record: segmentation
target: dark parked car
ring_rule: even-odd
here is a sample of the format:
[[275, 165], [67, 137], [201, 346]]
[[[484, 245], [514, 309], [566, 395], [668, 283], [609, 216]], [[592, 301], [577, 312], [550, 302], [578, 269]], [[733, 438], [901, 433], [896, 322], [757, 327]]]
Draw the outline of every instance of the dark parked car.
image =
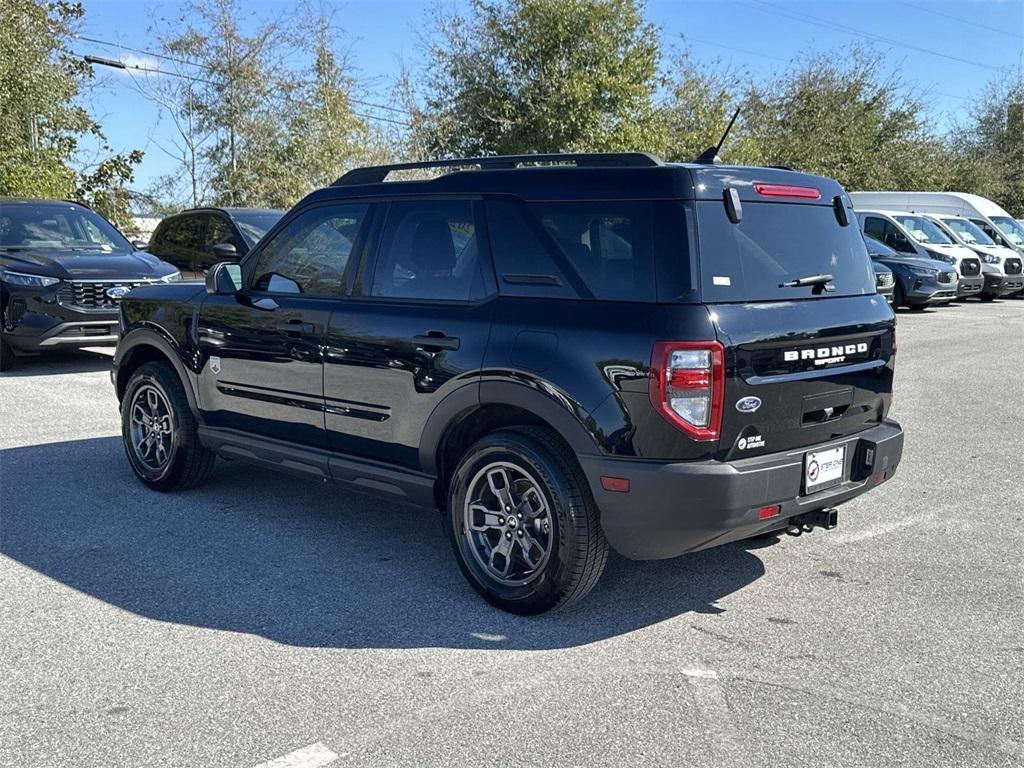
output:
[[883, 296], [890, 305], [894, 304], [895, 282], [895, 278], [892, 270], [880, 262], [872, 259], [872, 264], [875, 274], [876, 290], [879, 295]]
[[118, 302], [133, 286], [181, 280], [177, 269], [136, 248], [112, 225], [88, 207], [72, 202], [3, 198], [0, 202], [0, 371], [10, 368], [17, 353], [36, 353], [59, 348], [111, 345], [117, 341]]
[[[667, 558], [775, 531], [793, 533], [836, 526], [836, 508], [892, 477], [902, 455], [902, 428], [888, 417], [895, 359], [893, 310], [876, 295], [874, 274], [848, 197], [835, 181], [780, 169], [667, 163], [645, 154], [500, 157], [357, 169], [299, 202], [240, 263], [213, 266], [205, 283], [138, 290], [121, 306], [123, 327], [113, 371], [128, 461], [144, 485], [165, 492], [203, 483], [219, 455], [441, 510], [457, 561], [472, 587], [495, 605], [518, 613], [536, 613], [571, 603], [589, 592], [603, 570], [609, 545], [631, 559]], [[464, 167], [431, 180], [385, 182], [392, 170], [428, 167]]]
[[278, 210], [235, 208], [200, 208], [185, 211], [162, 220], [153, 233], [147, 248], [149, 252], [176, 266], [187, 280], [202, 279], [211, 265], [223, 261], [235, 261], [244, 256], [281, 217], [284, 212]]
[[869, 255], [874, 262], [882, 264], [892, 270], [895, 279], [893, 303], [896, 307], [905, 306], [913, 310], [922, 310], [929, 306], [945, 305], [957, 298], [958, 282], [957, 272], [946, 262], [900, 253], [869, 236], [864, 236]]

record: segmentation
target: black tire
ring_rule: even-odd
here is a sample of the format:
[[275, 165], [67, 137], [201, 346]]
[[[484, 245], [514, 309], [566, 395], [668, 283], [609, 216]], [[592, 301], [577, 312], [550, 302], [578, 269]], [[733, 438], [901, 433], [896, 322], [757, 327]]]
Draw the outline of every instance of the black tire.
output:
[[983, 302], [993, 302], [996, 298], [996, 294], [978, 294], [978, 298]]
[[901, 283], [897, 280], [894, 286], [893, 307], [898, 308], [902, 306], [906, 306], [906, 301], [905, 292]]
[[2, 333], [0, 333], [0, 371], [8, 371], [13, 367], [15, 359], [12, 347], [4, 341]]
[[[516, 614], [532, 615], [566, 607], [588, 594], [597, 582], [606, 564], [608, 546], [600, 526], [598, 512], [586, 480], [571, 451], [552, 430], [535, 427], [521, 427], [485, 435], [468, 450], [455, 471], [450, 483], [445, 524], [460, 568], [472, 587], [494, 606]], [[531, 532], [541, 541], [544, 521], [550, 528], [544, 538], [544, 560], [513, 583], [504, 583], [490, 572], [478, 553], [488, 545], [480, 532], [467, 536], [468, 495], [479, 488], [480, 474], [496, 466], [508, 467], [523, 474], [520, 482], [533, 483], [532, 490], [539, 490], [546, 507], [542, 517], [527, 518], [526, 525], [538, 526]], [[512, 532], [506, 528], [497, 531], [498, 543]], [[510, 537], [510, 548], [516, 540]]]
[[928, 305], [924, 304], [908, 304], [909, 309], [913, 311], [924, 311]]
[[[168, 363], [150, 362], [141, 366], [132, 375], [126, 387], [121, 406], [123, 444], [130, 464], [137, 477], [148, 487], [161, 492], [180, 491], [200, 485], [208, 479], [215, 464], [215, 454], [200, 443], [197, 432], [197, 423], [188, 401], [183, 384], [175, 370]], [[165, 405], [170, 426], [168, 445], [161, 461], [158, 457], [148, 464], [141, 450], [134, 445], [133, 424], [133, 412], [141, 397], [155, 391], [154, 397]]]

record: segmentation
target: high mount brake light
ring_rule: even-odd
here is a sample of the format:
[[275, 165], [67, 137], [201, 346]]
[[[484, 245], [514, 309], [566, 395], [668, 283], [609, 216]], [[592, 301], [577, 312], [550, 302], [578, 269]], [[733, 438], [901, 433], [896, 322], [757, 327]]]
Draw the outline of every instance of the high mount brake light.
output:
[[820, 191], [815, 188], [790, 185], [759, 183], [755, 183], [754, 188], [757, 193], [763, 196], [776, 197], [787, 197], [807, 199], [820, 199], [821, 195]]
[[650, 370], [649, 393], [652, 405], [664, 418], [696, 440], [704, 441], [717, 440], [720, 434], [724, 397], [724, 348], [718, 341], [686, 342], [662, 341], [654, 343]]

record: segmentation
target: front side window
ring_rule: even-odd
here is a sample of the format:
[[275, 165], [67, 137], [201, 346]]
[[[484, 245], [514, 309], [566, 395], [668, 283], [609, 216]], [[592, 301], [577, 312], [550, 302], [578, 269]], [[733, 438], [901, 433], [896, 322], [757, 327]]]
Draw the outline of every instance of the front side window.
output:
[[230, 243], [240, 249], [241, 244], [235, 235], [228, 220], [224, 216], [216, 214], [209, 214], [207, 217], [207, 223], [204, 241], [204, 250], [210, 253], [215, 245]]
[[343, 277], [351, 255], [367, 218], [368, 204], [344, 204], [319, 206], [306, 211], [297, 216], [262, 249], [253, 268], [251, 284], [254, 290], [278, 293], [295, 293], [317, 296], [340, 296]]
[[472, 203], [464, 200], [397, 201], [390, 206], [372, 281], [371, 295], [379, 297], [433, 300], [466, 301], [482, 298], [485, 292], [480, 268], [478, 243]]

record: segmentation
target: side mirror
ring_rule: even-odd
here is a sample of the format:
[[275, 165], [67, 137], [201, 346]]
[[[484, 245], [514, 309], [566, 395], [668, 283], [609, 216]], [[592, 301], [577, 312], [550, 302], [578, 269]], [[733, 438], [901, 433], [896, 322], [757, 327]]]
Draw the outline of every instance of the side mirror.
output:
[[206, 292], [210, 294], [223, 295], [233, 295], [241, 290], [242, 282], [241, 267], [237, 264], [222, 262], [214, 265], [206, 274]]
[[149, 245], [148, 241], [144, 241], [136, 239], [131, 241], [132, 245], [134, 246], [136, 250], [145, 250]]
[[237, 250], [234, 244], [230, 243], [220, 243], [214, 245], [212, 249], [215, 257], [221, 261], [237, 261], [239, 257]]

